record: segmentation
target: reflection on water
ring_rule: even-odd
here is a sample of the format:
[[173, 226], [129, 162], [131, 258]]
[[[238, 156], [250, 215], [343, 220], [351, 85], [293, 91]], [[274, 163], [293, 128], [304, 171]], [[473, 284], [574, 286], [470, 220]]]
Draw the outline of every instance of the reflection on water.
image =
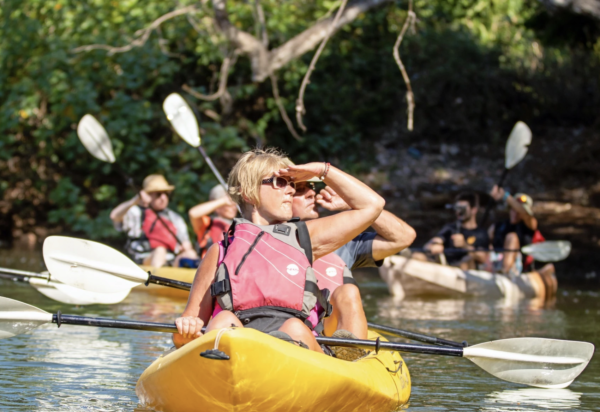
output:
[[[45, 325], [27, 334], [0, 341], [0, 410], [33, 411], [78, 410], [101, 411], [139, 410], [135, 390], [136, 379], [150, 363], [172, 344], [167, 334], [63, 325], [59, 330], [55, 325]], [[534, 301], [508, 302], [504, 300], [452, 299], [407, 299], [399, 302], [388, 296], [385, 285], [374, 277], [360, 284], [367, 315], [371, 321], [426, 333], [458, 341], [466, 340], [473, 344], [500, 338], [523, 336], [549, 337], [600, 342], [600, 325], [597, 321], [600, 314], [598, 294], [592, 291], [562, 291], [553, 306]], [[412, 375], [413, 389], [409, 411], [530, 411], [557, 410], [587, 411], [600, 409], [600, 363], [594, 358], [583, 374], [566, 390], [532, 389], [498, 380], [465, 359], [427, 355], [406, 354], [405, 359]], [[134, 292], [122, 303], [111, 306], [92, 306], [82, 307], [63, 305], [48, 299], [29, 286], [0, 280], [0, 295], [30, 303], [49, 312], [60, 310], [64, 313], [163, 322], [172, 322], [185, 306], [185, 301]], [[28, 256], [23, 260], [12, 255], [10, 265], [5, 262], [6, 255], [0, 254], [0, 265], [29, 270], [44, 269], [35, 256]]]
[[481, 410], [487, 412], [522, 411], [529, 411], [558, 410], [563, 411], [576, 409], [581, 405], [580, 398], [582, 393], [575, 392], [568, 389], [558, 389], [552, 390], [532, 388], [509, 390], [494, 392], [487, 396], [484, 402], [487, 405]]

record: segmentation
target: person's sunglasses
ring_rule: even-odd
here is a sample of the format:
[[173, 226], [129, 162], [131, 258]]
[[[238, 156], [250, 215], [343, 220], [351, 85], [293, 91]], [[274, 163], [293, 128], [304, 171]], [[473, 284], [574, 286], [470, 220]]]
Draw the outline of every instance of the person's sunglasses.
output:
[[163, 194], [167, 196], [167, 198], [170, 198], [171, 192], [167, 191], [163, 191], [161, 192], [151, 192], [151, 194], [156, 196], [156, 198], [158, 198], [162, 196]]
[[285, 189], [287, 185], [289, 185], [293, 188], [296, 189], [296, 183], [291, 181], [288, 181], [286, 178], [282, 177], [273, 176], [272, 178], [262, 180], [262, 184], [272, 184], [273, 188], [278, 189]]
[[298, 182], [296, 185], [296, 191], [294, 195], [295, 196], [303, 196], [307, 191], [311, 190], [315, 192], [316, 194], [316, 187], [314, 183], [312, 182]]

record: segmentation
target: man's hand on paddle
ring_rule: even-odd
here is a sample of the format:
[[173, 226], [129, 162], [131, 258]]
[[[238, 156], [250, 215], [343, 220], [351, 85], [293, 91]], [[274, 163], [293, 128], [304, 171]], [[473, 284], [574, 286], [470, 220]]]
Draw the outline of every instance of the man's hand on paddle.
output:
[[328, 186], [323, 189], [320, 192], [316, 197], [316, 203], [330, 211], [343, 211], [352, 209], [348, 205], [331, 187]]
[[502, 187], [499, 187], [496, 185], [495, 184], [490, 193], [490, 196], [497, 202], [498, 202], [504, 197], [505, 191]]

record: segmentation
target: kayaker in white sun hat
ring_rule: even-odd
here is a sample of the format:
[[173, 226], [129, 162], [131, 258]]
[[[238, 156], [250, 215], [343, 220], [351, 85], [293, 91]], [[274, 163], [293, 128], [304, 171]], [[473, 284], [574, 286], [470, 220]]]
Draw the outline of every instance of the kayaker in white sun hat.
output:
[[[322, 353], [309, 325], [308, 317], [318, 300], [325, 309], [329, 304], [317, 285], [311, 263], [336, 250], [360, 234], [376, 220], [383, 210], [385, 200], [363, 183], [327, 163], [313, 163], [294, 165], [281, 153], [272, 149], [265, 150], [255, 149], [242, 155], [230, 173], [228, 183], [233, 200], [241, 207], [243, 219], [235, 219], [227, 238], [218, 245], [212, 246], [201, 263], [194, 281], [186, 309], [176, 323], [179, 332], [172, 336], [177, 348], [202, 335], [201, 329], [207, 321], [207, 331], [233, 326], [254, 328], [267, 333], [275, 332], [287, 334], [296, 343]], [[327, 185], [331, 186], [352, 209], [346, 212], [305, 222], [290, 222], [293, 215], [292, 205], [296, 181], [306, 181], [318, 175]]]
[[[319, 326], [324, 335], [343, 338], [366, 339], [368, 332], [367, 321], [363, 308], [360, 292], [353, 278], [351, 270], [367, 267], [380, 267], [386, 257], [393, 255], [410, 246], [416, 237], [416, 231], [405, 222], [385, 209], [371, 225], [375, 232], [364, 232], [332, 253], [313, 262], [313, 267], [320, 289], [330, 289], [332, 312]], [[312, 179], [311, 181], [297, 182], [293, 202], [293, 215], [304, 221], [308, 221], [319, 218], [318, 204], [329, 211], [345, 212], [352, 208], [328, 185], [317, 194], [315, 185], [320, 179]], [[353, 360], [365, 354], [364, 350], [358, 348], [334, 347], [333, 350], [337, 357]]]

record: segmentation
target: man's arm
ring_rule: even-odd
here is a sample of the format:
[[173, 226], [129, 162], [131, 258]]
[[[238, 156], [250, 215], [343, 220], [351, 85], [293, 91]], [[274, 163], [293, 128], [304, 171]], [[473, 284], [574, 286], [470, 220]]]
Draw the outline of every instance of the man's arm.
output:
[[[506, 200], [506, 202], [510, 208], [514, 210], [521, 218], [527, 227], [534, 231], [537, 230], [538, 224], [537, 219], [528, 213], [519, 201], [509, 194]], [[497, 201], [497, 202], [501, 201], [506, 193], [504, 189], [495, 185], [489, 195]]]
[[144, 191], [142, 190], [131, 199], [120, 204], [111, 211], [110, 216], [111, 220], [116, 224], [121, 223], [129, 210], [134, 206], [138, 205], [147, 206], [151, 200], [149, 195]]
[[373, 259], [376, 261], [382, 260], [403, 250], [412, 244], [416, 237], [416, 231], [404, 221], [388, 211], [384, 210], [372, 225], [373, 229], [378, 233], [373, 241], [372, 248]]

